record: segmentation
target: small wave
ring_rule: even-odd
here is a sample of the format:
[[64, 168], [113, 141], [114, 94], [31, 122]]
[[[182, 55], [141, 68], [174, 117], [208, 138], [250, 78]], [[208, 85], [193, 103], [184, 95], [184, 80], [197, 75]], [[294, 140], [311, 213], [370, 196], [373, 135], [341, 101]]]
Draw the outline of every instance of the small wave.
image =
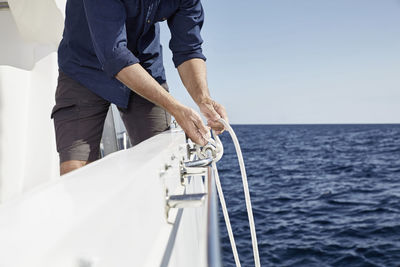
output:
[[[234, 128], [241, 142], [247, 168], [259, 244], [261, 262], [262, 266], [385, 266], [400, 266], [400, 188], [399, 184], [400, 160], [400, 125], [346, 125], [250, 126], [242, 125]], [[251, 249], [251, 241], [239, 170], [234, 148], [227, 134], [221, 136], [226, 153], [218, 165], [230, 216], [243, 266], [254, 266]], [[223, 248], [224, 266], [235, 266], [223, 218], [220, 211], [220, 225]]]

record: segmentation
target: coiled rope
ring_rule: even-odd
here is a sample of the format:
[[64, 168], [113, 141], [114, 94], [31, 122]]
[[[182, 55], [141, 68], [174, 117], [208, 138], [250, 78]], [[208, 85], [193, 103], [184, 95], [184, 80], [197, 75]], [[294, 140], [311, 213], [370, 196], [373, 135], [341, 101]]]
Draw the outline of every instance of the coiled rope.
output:
[[[252, 209], [246, 171], [242, 154], [240, 147], [239, 142], [234, 131], [231, 127], [226, 121], [221, 118], [219, 121], [223, 124], [225, 128], [230, 134], [234, 144], [238, 159], [241, 173], [246, 205], [251, 234], [253, 253], [255, 264], [256, 267], [261, 267], [260, 263], [258, 247], [255, 226]], [[215, 177], [216, 185], [222, 209], [228, 233], [233, 253], [236, 266], [241, 266], [235, 242], [232, 229], [226, 204], [219, 177], [218, 171], [216, 166], [216, 162], [222, 157], [223, 151], [223, 146], [221, 141], [213, 130], [213, 134], [215, 141], [211, 139], [209, 143], [213, 144], [216, 148], [217, 153], [212, 163], [212, 167], [215, 172]]]

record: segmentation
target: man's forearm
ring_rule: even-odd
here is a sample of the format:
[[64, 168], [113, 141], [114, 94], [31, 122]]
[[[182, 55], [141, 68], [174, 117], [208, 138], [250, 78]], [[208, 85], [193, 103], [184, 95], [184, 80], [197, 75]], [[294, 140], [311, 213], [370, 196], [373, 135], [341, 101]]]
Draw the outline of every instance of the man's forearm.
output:
[[123, 83], [133, 91], [152, 102], [160, 106], [166, 110], [171, 114], [174, 115], [174, 111], [178, 109], [176, 108], [181, 104], [175, 99], [161, 86], [158, 83], [140, 64], [135, 64], [124, 68], [117, 74], [116, 78]]
[[126, 85], [133, 91], [152, 102], [162, 107], [175, 117], [176, 120], [188, 136], [196, 143], [201, 145], [205, 145], [210, 136], [208, 128], [203, 123], [200, 116], [193, 110], [181, 104], [170, 95], [165, 89], [161, 87], [155, 79], [148, 74], [146, 70], [142, 68], [139, 64], [134, 64], [123, 69], [117, 74], [116, 78]]
[[210, 95], [207, 83], [206, 70], [206, 65], [203, 59], [194, 58], [187, 61], [178, 66], [178, 71], [180, 75], [182, 82], [194, 101], [198, 104], [204, 103], [210, 101]]
[[218, 134], [223, 132], [224, 127], [219, 121], [220, 117], [228, 121], [227, 115], [225, 109], [222, 105], [211, 99], [207, 83], [206, 70], [206, 65], [203, 59], [194, 58], [186, 61], [177, 67], [181, 78], [181, 79], [190, 95], [199, 107], [201, 112], [207, 119], [207, 123], [212, 129], [216, 130]]

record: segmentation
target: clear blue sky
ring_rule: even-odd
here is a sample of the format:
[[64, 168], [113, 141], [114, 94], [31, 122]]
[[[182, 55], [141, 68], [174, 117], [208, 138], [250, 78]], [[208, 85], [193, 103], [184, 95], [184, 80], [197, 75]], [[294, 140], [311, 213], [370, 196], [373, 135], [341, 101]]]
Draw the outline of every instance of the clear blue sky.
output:
[[[249, 0], [202, 0], [206, 18], [202, 33], [204, 41], [203, 49], [207, 59], [209, 87], [214, 98], [226, 106], [231, 123], [400, 123], [400, 0]], [[162, 24], [162, 38], [167, 78], [173, 95], [185, 104], [195, 107], [181, 83], [171, 60], [172, 56], [168, 48], [169, 32], [167, 26]]]

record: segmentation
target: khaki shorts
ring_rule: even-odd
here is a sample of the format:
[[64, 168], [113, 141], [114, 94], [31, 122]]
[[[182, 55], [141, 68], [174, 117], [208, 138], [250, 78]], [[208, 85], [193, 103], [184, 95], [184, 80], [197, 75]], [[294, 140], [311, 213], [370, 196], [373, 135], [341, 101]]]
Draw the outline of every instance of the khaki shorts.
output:
[[[56, 94], [56, 103], [52, 111], [51, 116], [54, 120], [57, 148], [60, 158], [60, 163], [70, 160], [93, 161], [97, 160], [100, 156], [100, 144], [105, 120], [109, 107], [110, 103], [94, 93], [62, 72], [60, 70]], [[128, 106], [128, 108], [118, 108], [133, 146], [157, 134], [169, 129], [171, 117], [165, 110], [140, 96], [132, 92]], [[168, 91], [168, 84], [161, 85]]]

